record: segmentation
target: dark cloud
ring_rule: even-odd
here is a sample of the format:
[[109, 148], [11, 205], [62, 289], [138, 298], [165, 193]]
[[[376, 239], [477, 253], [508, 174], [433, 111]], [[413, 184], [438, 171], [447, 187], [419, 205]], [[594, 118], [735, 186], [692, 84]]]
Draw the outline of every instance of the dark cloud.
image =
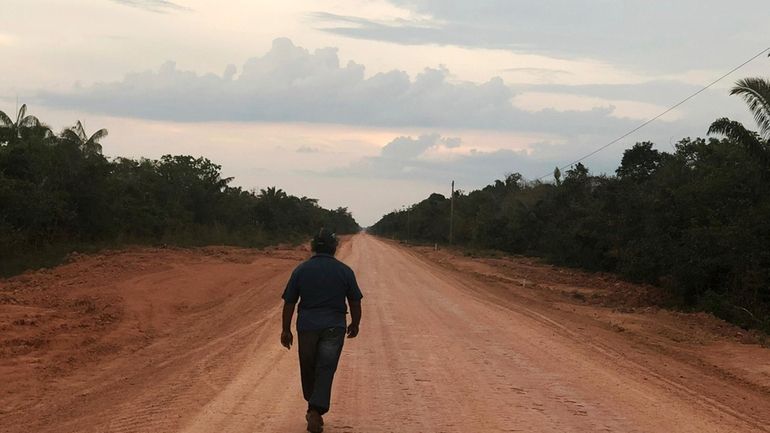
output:
[[[533, 156], [524, 151], [517, 151], [505, 149], [490, 151], [472, 151], [466, 154], [438, 160], [426, 158], [425, 153], [430, 149], [441, 146], [449, 148], [459, 146], [459, 138], [443, 137], [436, 133], [416, 137], [404, 136], [398, 137], [383, 147], [379, 155], [363, 158], [347, 166], [324, 172], [328, 176], [410, 180], [422, 182], [439, 183], [455, 180], [465, 189], [481, 187], [512, 172], [518, 172], [531, 179], [536, 178], [552, 171], [555, 166], [565, 162], [558, 154], [550, 156]], [[607, 163], [600, 161], [600, 167], [610, 166], [613, 162]], [[552, 146], [542, 142], [539, 146]]]
[[523, 85], [517, 87], [521, 90], [588, 96], [602, 98], [610, 100], [627, 100], [657, 104], [663, 106], [672, 105], [687, 96], [694, 93], [704, 87], [671, 80], [656, 80], [637, 84], [606, 84], [572, 85], [551, 84]]
[[448, 148], [458, 147], [461, 143], [460, 139], [456, 137], [450, 137], [442, 138], [439, 134], [435, 134], [421, 135], [415, 139], [407, 136], [402, 136], [393, 140], [383, 147], [381, 154], [383, 158], [397, 159], [397, 160], [414, 158], [424, 153], [430, 149], [442, 145]]
[[323, 48], [312, 52], [294, 45], [289, 39], [276, 39], [270, 51], [263, 56], [249, 59], [239, 73], [230, 65], [222, 75], [199, 75], [195, 72], [179, 70], [172, 61], [162, 65], [159, 70], [130, 74], [121, 81], [76, 87], [67, 93], [41, 93], [38, 101], [48, 105], [122, 116], [175, 121], [296, 121], [371, 126], [448, 128], [528, 131], [564, 134], [612, 133], [634, 126], [632, 121], [611, 117], [612, 107], [602, 107], [587, 111], [567, 111], [545, 110], [534, 113], [515, 108], [510, 101], [517, 93], [496, 76], [485, 83], [453, 82], [447, 79], [449, 72], [443, 68], [428, 68], [413, 78], [404, 72], [396, 70], [365, 77], [364, 66], [351, 61], [341, 66], [335, 48]]
[[314, 15], [320, 29], [332, 33], [354, 38], [385, 41], [403, 44], [424, 44], [453, 45], [474, 48], [506, 49], [521, 52], [542, 54], [565, 58], [593, 58], [652, 71], [679, 71], [704, 68], [732, 66], [758, 51], [770, 38], [770, 26], [766, 26], [766, 16], [759, 13], [746, 13], [746, 10], [765, 10], [765, 0], [746, 0], [739, 9], [732, 3], [719, 0], [679, 0], [671, 3], [645, 0], [557, 0], [535, 1], [485, 0], [389, 0], [394, 4], [428, 17], [413, 21], [401, 19], [386, 22], [324, 13]]
[[190, 8], [168, 0], [110, 0], [124, 5], [158, 13], [179, 12], [184, 11], [190, 11]]
[[318, 153], [322, 151], [319, 148], [307, 146], [301, 146], [295, 150], [298, 153]]
[[[685, 104], [676, 109], [676, 113], [682, 114], [680, 118], [673, 122], [662, 123], [656, 122], [644, 128], [641, 132], [649, 139], [664, 139], [668, 141], [673, 137], [682, 137], [694, 135], [703, 135], [711, 122], [720, 117], [730, 117], [752, 127], [754, 123], [743, 101], [738, 98], [729, 95], [729, 90], [717, 87], [707, 89]], [[679, 102], [698, 91], [702, 90], [704, 86], [689, 84], [672, 80], [656, 80], [637, 84], [607, 84], [573, 85], [548, 84], [536, 85], [521, 85], [516, 88], [523, 92], [537, 92], [591, 97], [612, 100], [634, 101], [658, 105], [661, 111]]]

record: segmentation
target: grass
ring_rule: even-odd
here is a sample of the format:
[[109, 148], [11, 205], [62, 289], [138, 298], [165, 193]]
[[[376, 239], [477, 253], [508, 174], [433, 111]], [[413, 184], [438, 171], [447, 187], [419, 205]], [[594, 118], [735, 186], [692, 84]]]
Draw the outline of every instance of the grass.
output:
[[47, 245], [42, 247], [20, 252], [16, 252], [13, 254], [4, 254], [0, 260], [0, 277], [8, 277], [19, 274], [29, 270], [54, 267], [64, 262], [68, 255], [75, 251], [83, 253], [93, 253], [111, 247], [107, 244], [68, 243], [66, 244]]

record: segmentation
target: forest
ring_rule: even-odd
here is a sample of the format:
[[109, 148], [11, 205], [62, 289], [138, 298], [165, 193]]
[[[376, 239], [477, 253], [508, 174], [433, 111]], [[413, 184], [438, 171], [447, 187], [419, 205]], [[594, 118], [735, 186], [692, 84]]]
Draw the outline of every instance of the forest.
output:
[[[479, 190], [454, 193], [453, 243], [462, 247], [494, 250], [540, 257], [552, 263], [596, 271], [614, 272], [632, 281], [650, 283], [663, 288], [673, 306], [711, 312], [717, 316], [747, 328], [760, 328], [770, 332], [770, 145], [770, 81], [751, 77], [738, 82], [731, 92], [746, 101], [757, 122], [759, 133], [750, 130], [740, 123], [724, 118], [716, 120], [708, 130], [709, 138], [680, 139], [672, 152], [659, 151], [651, 142], [640, 142], [624, 152], [620, 165], [613, 175], [593, 174], [580, 162], [561, 173], [558, 168], [554, 171], [553, 182], [527, 181], [519, 173], [513, 173]], [[440, 194], [432, 194], [423, 201], [388, 214], [369, 229], [373, 233], [400, 239], [436, 243], [449, 243], [451, 199]]]
[[280, 242], [292, 242], [304, 240], [321, 226], [333, 228], [339, 233], [354, 233], [360, 228], [347, 208], [323, 209], [315, 199], [293, 196], [275, 187], [249, 191], [231, 185], [233, 178], [223, 177], [220, 166], [205, 158], [182, 155], [166, 155], [157, 160], [104, 157], [100, 141], [109, 133], [104, 129], [88, 135], [80, 122], [56, 134], [35, 116], [29, 115], [24, 104], [12, 118], [0, 110], [0, 275], [9, 275], [30, 268], [55, 264], [72, 251], [87, 251], [132, 244], [192, 246], [218, 244], [258, 247]]

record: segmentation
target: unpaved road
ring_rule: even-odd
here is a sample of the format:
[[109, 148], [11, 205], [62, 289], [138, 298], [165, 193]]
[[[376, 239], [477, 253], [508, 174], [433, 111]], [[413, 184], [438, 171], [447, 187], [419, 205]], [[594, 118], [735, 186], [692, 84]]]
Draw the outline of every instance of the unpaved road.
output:
[[[531, 296], [440, 265], [409, 249], [365, 235], [357, 235], [344, 245], [338, 256], [355, 270], [365, 296], [361, 335], [346, 344], [335, 384], [331, 413], [326, 418], [326, 432], [370, 433], [379, 432], [770, 432], [770, 393], [764, 384], [716, 367], [712, 362], [686, 351], [645, 342], [578, 311], [571, 313]], [[304, 432], [304, 405], [299, 387], [296, 348], [288, 352], [278, 344], [280, 293], [298, 256], [252, 257], [242, 263], [221, 262], [185, 263], [122, 279], [109, 287], [127, 299], [126, 319], [99, 338], [153, 332], [149, 344], [103, 358], [29, 392], [0, 385], [0, 432], [264, 432], [275, 433]], [[770, 366], [770, 351], [755, 347], [754, 362]], [[164, 302], [145, 304], [140, 301], [173, 288], [174, 296], [163, 295]], [[185, 296], [185, 289], [201, 295], [175, 303], [174, 299]], [[185, 309], [180, 318], [168, 312]]]

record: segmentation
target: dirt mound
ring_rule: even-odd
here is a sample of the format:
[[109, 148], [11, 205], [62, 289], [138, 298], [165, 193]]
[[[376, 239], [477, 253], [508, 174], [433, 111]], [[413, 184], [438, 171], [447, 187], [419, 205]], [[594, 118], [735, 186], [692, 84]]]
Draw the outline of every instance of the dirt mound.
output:
[[431, 248], [415, 247], [418, 251], [435, 261], [489, 280], [513, 284], [571, 297], [577, 300], [597, 305], [620, 308], [635, 308], [665, 304], [666, 296], [659, 288], [649, 285], [631, 283], [611, 274], [600, 272], [588, 272], [576, 269], [560, 267], [548, 264], [539, 259], [520, 256], [509, 256], [489, 257], [464, 254], [457, 251], [442, 249], [437, 251]]

